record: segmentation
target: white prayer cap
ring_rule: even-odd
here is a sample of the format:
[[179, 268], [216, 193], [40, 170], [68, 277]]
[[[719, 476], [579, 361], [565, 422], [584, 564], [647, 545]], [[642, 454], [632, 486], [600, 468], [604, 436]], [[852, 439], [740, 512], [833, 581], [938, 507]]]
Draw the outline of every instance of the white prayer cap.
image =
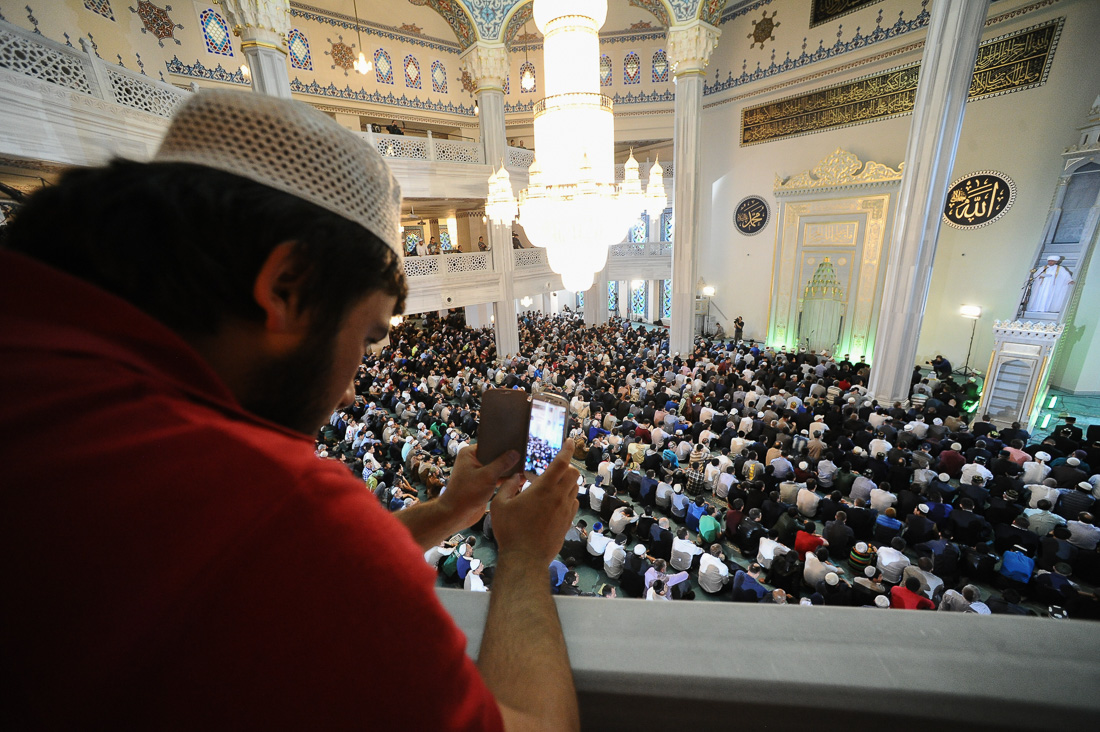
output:
[[476, 558], [470, 559], [470, 571], [475, 571], [479, 569], [482, 565], [482, 561]]
[[1038, 461], [1049, 461], [1052, 457], [1044, 451], [1040, 451], [1035, 454], [1035, 459]]
[[679, 484], [675, 484], [677, 485], [674, 485], [673, 489], [675, 493], [679, 494], [683, 492], [683, 486]]
[[932, 421], [935, 426], [939, 426], [943, 424], [943, 423], [942, 419], [938, 418], [936, 418]]
[[852, 404], [856, 402], [856, 401], [855, 397], [849, 397], [847, 401], [850, 404]]
[[1092, 484], [1086, 481], [1082, 481], [1077, 484], [1078, 488], [1084, 491], [1091, 491], [1093, 488]]
[[195, 164], [224, 171], [301, 198], [362, 226], [401, 256], [400, 229], [400, 186], [376, 148], [305, 103], [255, 93], [232, 90], [205, 90], [193, 96], [176, 111], [154, 161]]
[[839, 576], [834, 572], [828, 572], [825, 577], [825, 582], [830, 586], [836, 586], [839, 582]]
[[868, 550], [868, 545], [864, 542], [858, 542], [855, 546], [856, 553], [865, 554]]
[[942, 482], [949, 482], [950, 478], [949, 474], [944, 473], [940, 473], [937, 477]]
[[904, 431], [910, 432], [914, 430], [914, 426], [911, 424], [907, 424], [903, 427]]
[[800, 599], [799, 605], [802, 606], [812, 606], [812, 602], [809, 597], [804, 597]]
[[799, 469], [804, 470], [804, 471], [808, 469], [810, 465], [805, 461], [803, 461], [799, 463]]
[[1073, 467], [1076, 467], [1080, 465], [1080, 460], [1075, 457], [1069, 457], [1066, 461], [1067, 464]]
[[882, 594], [883, 595], [877, 595], [874, 602], [877, 608], [886, 609], [890, 607], [890, 602], [886, 595]]
[[853, 454], [858, 455], [862, 455], [863, 453], [863, 449], [857, 446], [852, 449]]
[[872, 578], [876, 575], [878, 571], [876, 565], [869, 565], [864, 568], [864, 573], [867, 578]]
[[957, 442], [953, 442], [950, 446], [951, 450], [958, 452], [962, 450], [962, 448], [961, 444]]
[[635, 555], [640, 557], [645, 556], [646, 552], [646, 548], [643, 544], [639, 544], [635, 546], [633, 551]]

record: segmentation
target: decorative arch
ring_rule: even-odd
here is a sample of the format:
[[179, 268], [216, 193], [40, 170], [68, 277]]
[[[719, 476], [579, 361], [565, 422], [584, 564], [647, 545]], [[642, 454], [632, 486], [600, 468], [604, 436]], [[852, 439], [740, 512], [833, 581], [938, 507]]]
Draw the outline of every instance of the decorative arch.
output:
[[631, 85], [640, 83], [642, 74], [642, 63], [638, 53], [631, 51], [625, 55], [623, 64], [624, 84]]
[[448, 89], [447, 76], [446, 70], [444, 65], [441, 61], [437, 60], [431, 64], [431, 74], [433, 90], [438, 93], [446, 93]]
[[[673, 24], [671, 19], [675, 16], [671, 6], [664, 0], [628, 0], [631, 6], [646, 10], [654, 16], [660, 24], [667, 27]], [[687, 4], [691, 4], [692, 0], [687, 0]], [[685, 0], [679, 0], [683, 4]]]
[[713, 26], [717, 26], [720, 22], [721, 16], [727, 4], [727, 0], [701, 0], [697, 18]]
[[530, 0], [524, 0], [513, 8], [510, 15], [507, 19], [502, 40], [509, 45], [513, 43], [516, 38], [521, 32], [525, 24], [533, 19], [533, 2]]
[[[520, 93], [534, 93], [537, 89], [537, 77], [535, 67], [531, 62], [524, 62], [520, 68]], [[524, 82], [528, 77], [530, 80], [530, 88], [525, 88]]]
[[304, 34], [298, 28], [292, 28], [288, 37], [288, 53], [292, 67], [297, 69], [308, 70], [312, 70], [311, 54], [308, 40]]
[[610, 56], [606, 54], [601, 54], [600, 59], [600, 80], [601, 86], [606, 87], [612, 86], [613, 82], [613, 63]]
[[420, 66], [418, 60], [412, 55], [407, 55], [404, 60], [403, 68], [404, 70], [405, 83], [407, 88], [418, 89], [422, 89], [422, 80]]
[[665, 50], [659, 48], [652, 56], [652, 81], [656, 83], [668, 82], [670, 65]]
[[378, 83], [392, 85], [394, 82], [392, 61], [388, 53], [382, 49], [377, 49], [374, 54], [374, 65], [376, 76]]
[[228, 25], [224, 18], [212, 9], [208, 9], [200, 13], [200, 24], [207, 51], [214, 54], [233, 57], [230, 31]]
[[410, 3], [416, 6], [426, 6], [436, 11], [451, 27], [461, 48], [464, 50], [472, 45], [479, 39], [472, 16], [466, 6], [458, 0], [409, 0]]

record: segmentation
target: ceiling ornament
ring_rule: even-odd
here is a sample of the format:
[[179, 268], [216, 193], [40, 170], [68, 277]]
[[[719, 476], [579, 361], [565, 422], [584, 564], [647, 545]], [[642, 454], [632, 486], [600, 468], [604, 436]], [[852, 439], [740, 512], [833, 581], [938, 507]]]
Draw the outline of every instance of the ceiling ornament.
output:
[[777, 195], [805, 190], [897, 182], [901, 180], [904, 164], [900, 163], [897, 170], [880, 163], [869, 161], [865, 164], [854, 154], [839, 148], [812, 169], [784, 180], [777, 174], [775, 178], [774, 190]]

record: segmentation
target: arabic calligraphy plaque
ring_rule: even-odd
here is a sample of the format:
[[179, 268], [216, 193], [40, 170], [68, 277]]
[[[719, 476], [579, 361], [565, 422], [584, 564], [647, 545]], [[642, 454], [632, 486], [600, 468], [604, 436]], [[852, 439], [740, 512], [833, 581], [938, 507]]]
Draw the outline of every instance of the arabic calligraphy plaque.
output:
[[[806, 93], [743, 109], [741, 116], [741, 145], [751, 145], [910, 114], [914, 110], [920, 66], [918, 62]], [[1065, 17], [982, 42], [978, 51], [968, 101], [991, 97], [1040, 86], [1047, 80]]]
[[957, 229], [975, 229], [991, 224], [1003, 216], [1011, 206], [1016, 196], [1016, 187], [1013, 181], [1004, 174], [993, 171], [981, 171], [961, 177], [955, 181], [948, 191], [943, 218], [944, 222]]
[[750, 195], [741, 200], [735, 209], [734, 220], [735, 226], [739, 232], [747, 236], [752, 236], [761, 232], [766, 226], [770, 218], [770, 208], [767, 202], [760, 196]]

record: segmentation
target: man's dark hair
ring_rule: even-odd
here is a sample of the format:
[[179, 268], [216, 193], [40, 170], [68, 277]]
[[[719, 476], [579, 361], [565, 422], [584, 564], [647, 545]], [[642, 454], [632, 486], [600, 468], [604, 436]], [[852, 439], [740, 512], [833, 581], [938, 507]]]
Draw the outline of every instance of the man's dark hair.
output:
[[8, 229], [5, 246], [93, 284], [125, 300], [181, 334], [213, 335], [228, 317], [257, 323], [264, 314], [253, 298], [253, 284], [262, 264], [278, 244], [294, 241], [293, 257], [301, 278], [300, 302], [318, 325], [333, 334], [350, 307], [370, 291], [381, 290], [398, 298], [394, 314], [402, 312], [407, 291], [400, 259], [386, 243], [352, 221], [305, 200], [230, 173], [187, 163], [145, 163], [117, 160], [103, 167], [68, 171], [55, 186], [42, 189], [28, 200]]
[[905, 580], [904, 587], [914, 593], [920, 593], [920, 581], [915, 577], [911, 576]]

